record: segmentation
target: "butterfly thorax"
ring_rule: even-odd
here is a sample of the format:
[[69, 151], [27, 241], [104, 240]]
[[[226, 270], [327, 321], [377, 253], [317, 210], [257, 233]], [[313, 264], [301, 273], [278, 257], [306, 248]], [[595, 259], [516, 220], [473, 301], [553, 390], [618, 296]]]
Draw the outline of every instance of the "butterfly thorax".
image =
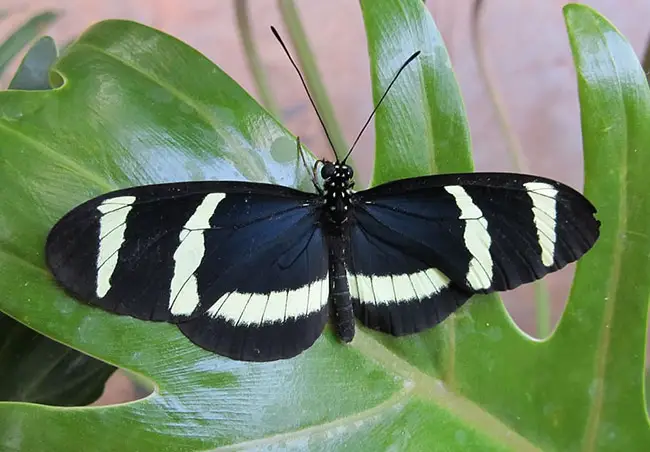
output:
[[321, 175], [324, 180], [323, 189], [323, 194], [325, 198], [325, 209], [327, 217], [336, 225], [340, 225], [346, 222], [351, 205], [351, 189], [355, 183], [352, 181], [353, 173], [352, 168], [347, 165], [340, 163], [325, 162], [321, 171]]

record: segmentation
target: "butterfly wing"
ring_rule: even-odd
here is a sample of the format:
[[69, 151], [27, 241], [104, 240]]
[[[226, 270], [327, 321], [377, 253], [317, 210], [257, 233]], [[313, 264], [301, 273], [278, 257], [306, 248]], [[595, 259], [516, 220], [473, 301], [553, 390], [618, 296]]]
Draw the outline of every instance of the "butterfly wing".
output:
[[142, 319], [176, 323], [189, 339], [208, 350], [237, 359], [263, 361], [292, 356], [309, 347], [321, 333], [327, 318], [327, 255], [324, 238], [319, 223], [320, 201], [316, 196], [280, 186], [239, 182], [189, 182], [136, 187], [103, 195], [77, 207], [61, 219], [49, 233], [46, 248], [47, 263], [58, 282], [79, 299], [109, 311]]
[[535, 176], [498, 173], [470, 173], [423, 177], [392, 182], [355, 194], [348, 263], [350, 288], [358, 318], [367, 326], [397, 335], [418, 331], [437, 324], [473, 294], [507, 290], [538, 279], [578, 259], [594, 245], [599, 233], [599, 222], [594, 218], [595, 208], [580, 193], [558, 182]]

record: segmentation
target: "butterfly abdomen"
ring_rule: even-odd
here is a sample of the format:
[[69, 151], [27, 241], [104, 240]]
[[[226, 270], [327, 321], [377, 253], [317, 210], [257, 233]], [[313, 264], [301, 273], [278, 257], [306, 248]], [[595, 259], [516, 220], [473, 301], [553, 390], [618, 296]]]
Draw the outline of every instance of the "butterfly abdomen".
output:
[[338, 234], [329, 236], [329, 277], [330, 285], [329, 300], [331, 309], [333, 309], [331, 317], [337, 334], [340, 339], [345, 342], [349, 342], [353, 339], [355, 332], [355, 319], [350, 295], [345, 263], [345, 252], [346, 248], [344, 236]]

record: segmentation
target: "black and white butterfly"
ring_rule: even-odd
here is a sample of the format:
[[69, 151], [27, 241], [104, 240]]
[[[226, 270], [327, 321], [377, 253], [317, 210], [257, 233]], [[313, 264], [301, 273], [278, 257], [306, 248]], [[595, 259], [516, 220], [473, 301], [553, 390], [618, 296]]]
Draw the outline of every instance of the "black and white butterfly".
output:
[[507, 290], [538, 279], [580, 258], [596, 241], [600, 230], [593, 205], [577, 191], [556, 181], [530, 175], [499, 173], [475, 173], [436, 175], [395, 181], [354, 193], [352, 171], [344, 160], [333, 162], [321, 161], [321, 183], [314, 194], [272, 184], [219, 181], [184, 182], [134, 187], [107, 193], [72, 209], [51, 230], [46, 243], [46, 261], [57, 281], [77, 298], [108, 311], [141, 319], [175, 323], [191, 341], [210, 351], [239, 360], [268, 361], [292, 357], [311, 346], [321, 334], [330, 316], [340, 340], [350, 342], [355, 333], [355, 316], [364, 326], [397, 336], [418, 332], [438, 324], [475, 294]]

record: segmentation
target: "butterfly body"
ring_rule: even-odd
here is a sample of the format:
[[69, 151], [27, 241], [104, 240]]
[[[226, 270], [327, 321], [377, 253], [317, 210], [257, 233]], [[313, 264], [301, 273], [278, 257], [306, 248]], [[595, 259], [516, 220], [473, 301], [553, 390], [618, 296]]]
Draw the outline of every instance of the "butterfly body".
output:
[[350, 295], [345, 263], [346, 259], [346, 251], [349, 241], [349, 232], [348, 223], [352, 205], [353, 169], [347, 165], [336, 162], [324, 162], [321, 173], [324, 183], [324, 189], [322, 194], [325, 200], [323, 212], [323, 221], [327, 238], [328, 246], [329, 276], [329, 296], [332, 309], [331, 316], [339, 338], [345, 342], [349, 342], [353, 339], [355, 331], [355, 319]]

